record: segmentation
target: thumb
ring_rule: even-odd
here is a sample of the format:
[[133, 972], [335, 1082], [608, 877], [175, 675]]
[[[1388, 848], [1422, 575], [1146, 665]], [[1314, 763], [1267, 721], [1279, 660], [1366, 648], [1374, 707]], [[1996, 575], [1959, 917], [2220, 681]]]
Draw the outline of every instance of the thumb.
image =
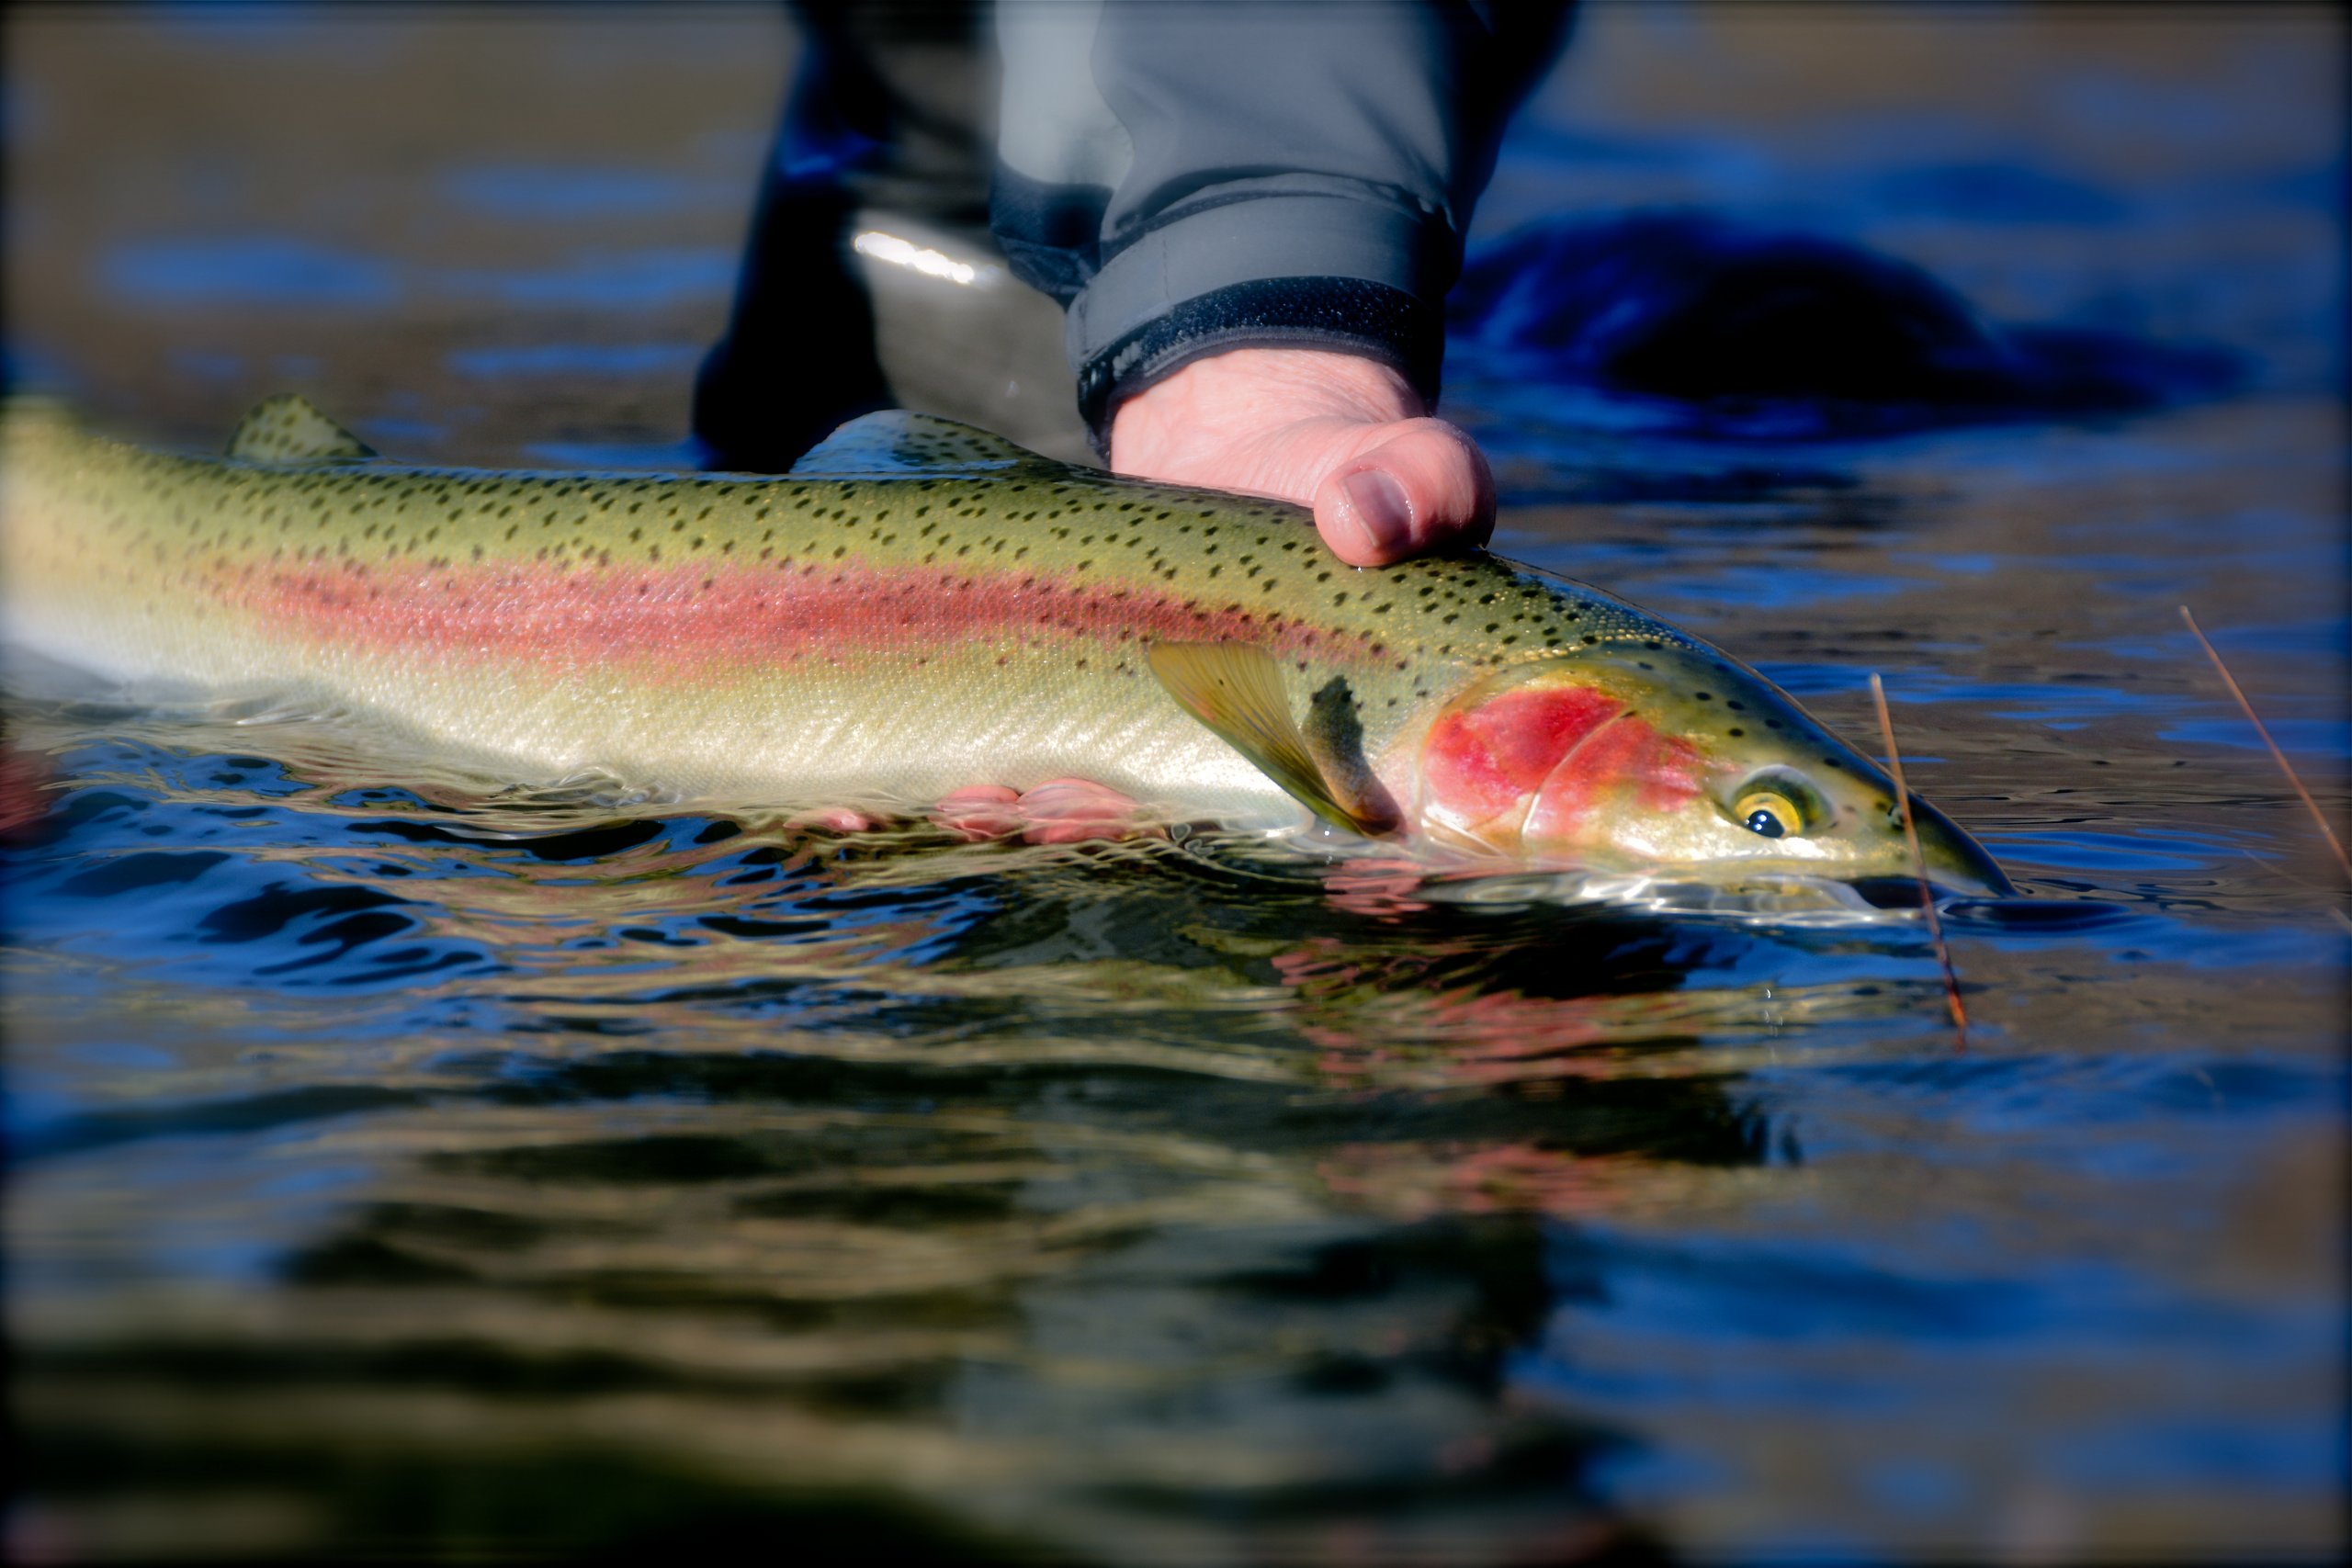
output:
[[1430, 417], [1374, 427], [1352, 455], [1335, 464], [1315, 490], [1313, 508], [1319, 533], [1335, 554], [1353, 566], [1381, 566], [1432, 551], [1484, 543], [1492, 531], [1495, 506], [1492, 478], [1485, 457], [1469, 435], [1453, 424]]

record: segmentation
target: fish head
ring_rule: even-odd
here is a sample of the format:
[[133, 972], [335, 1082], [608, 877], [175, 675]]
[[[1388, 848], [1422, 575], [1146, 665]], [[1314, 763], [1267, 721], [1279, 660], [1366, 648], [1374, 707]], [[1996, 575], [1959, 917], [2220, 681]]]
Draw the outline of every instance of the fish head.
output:
[[[1605, 644], [1516, 664], [1491, 673], [1450, 699], [1419, 739], [1411, 793], [1418, 827], [1436, 842], [1524, 863], [1634, 868], [1668, 866], [1713, 876], [1765, 872], [1853, 879], [1915, 874], [1893, 783], [1876, 764], [1846, 745], [1761, 676], [1705, 645], [1662, 639]], [[1927, 874], [1936, 885], [1963, 893], [2002, 895], [2012, 889], [1997, 864], [1967, 833], [1914, 795], [1913, 814]]]

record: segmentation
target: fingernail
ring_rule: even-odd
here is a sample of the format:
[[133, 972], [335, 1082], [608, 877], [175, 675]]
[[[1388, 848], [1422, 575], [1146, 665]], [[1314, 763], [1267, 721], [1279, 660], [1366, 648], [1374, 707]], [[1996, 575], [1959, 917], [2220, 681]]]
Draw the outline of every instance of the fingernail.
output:
[[1399, 548], [1408, 542], [1412, 519], [1409, 502], [1401, 485], [1390, 475], [1379, 469], [1363, 469], [1344, 479], [1341, 491], [1373, 550], [1386, 552]]

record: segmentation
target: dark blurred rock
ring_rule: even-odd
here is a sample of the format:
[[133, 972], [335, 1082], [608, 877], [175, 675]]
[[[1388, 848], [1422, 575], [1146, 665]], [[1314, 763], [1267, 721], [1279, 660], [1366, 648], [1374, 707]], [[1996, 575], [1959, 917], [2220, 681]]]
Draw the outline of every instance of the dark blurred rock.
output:
[[1532, 224], [1473, 256], [1451, 302], [1456, 361], [1472, 374], [1541, 380], [1686, 405], [1678, 423], [1706, 434], [1840, 437], [1954, 423], [2149, 409], [2212, 394], [2235, 383], [2237, 358], [2218, 349], [2157, 344], [2120, 333], [2062, 327], [2008, 327], [1986, 321], [1957, 292], [1918, 266], [1844, 241], [1692, 212], [1653, 212]]

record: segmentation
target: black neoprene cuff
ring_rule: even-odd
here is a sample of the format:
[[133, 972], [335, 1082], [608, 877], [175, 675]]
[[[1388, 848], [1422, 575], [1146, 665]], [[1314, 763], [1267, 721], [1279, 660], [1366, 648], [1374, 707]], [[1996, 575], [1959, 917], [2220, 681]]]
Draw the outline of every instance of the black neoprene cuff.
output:
[[1110, 423], [1118, 404], [1197, 359], [1238, 346], [1323, 347], [1376, 360], [1396, 369], [1432, 405], [1439, 392], [1444, 327], [1442, 310], [1391, 285], [1347, 276], [1307, 276], [1261, 279], [1227, 286], [1179, 303], [1128, 333], [1079, 367], [1078, 403], [1098, 453], [1108, 458]]

